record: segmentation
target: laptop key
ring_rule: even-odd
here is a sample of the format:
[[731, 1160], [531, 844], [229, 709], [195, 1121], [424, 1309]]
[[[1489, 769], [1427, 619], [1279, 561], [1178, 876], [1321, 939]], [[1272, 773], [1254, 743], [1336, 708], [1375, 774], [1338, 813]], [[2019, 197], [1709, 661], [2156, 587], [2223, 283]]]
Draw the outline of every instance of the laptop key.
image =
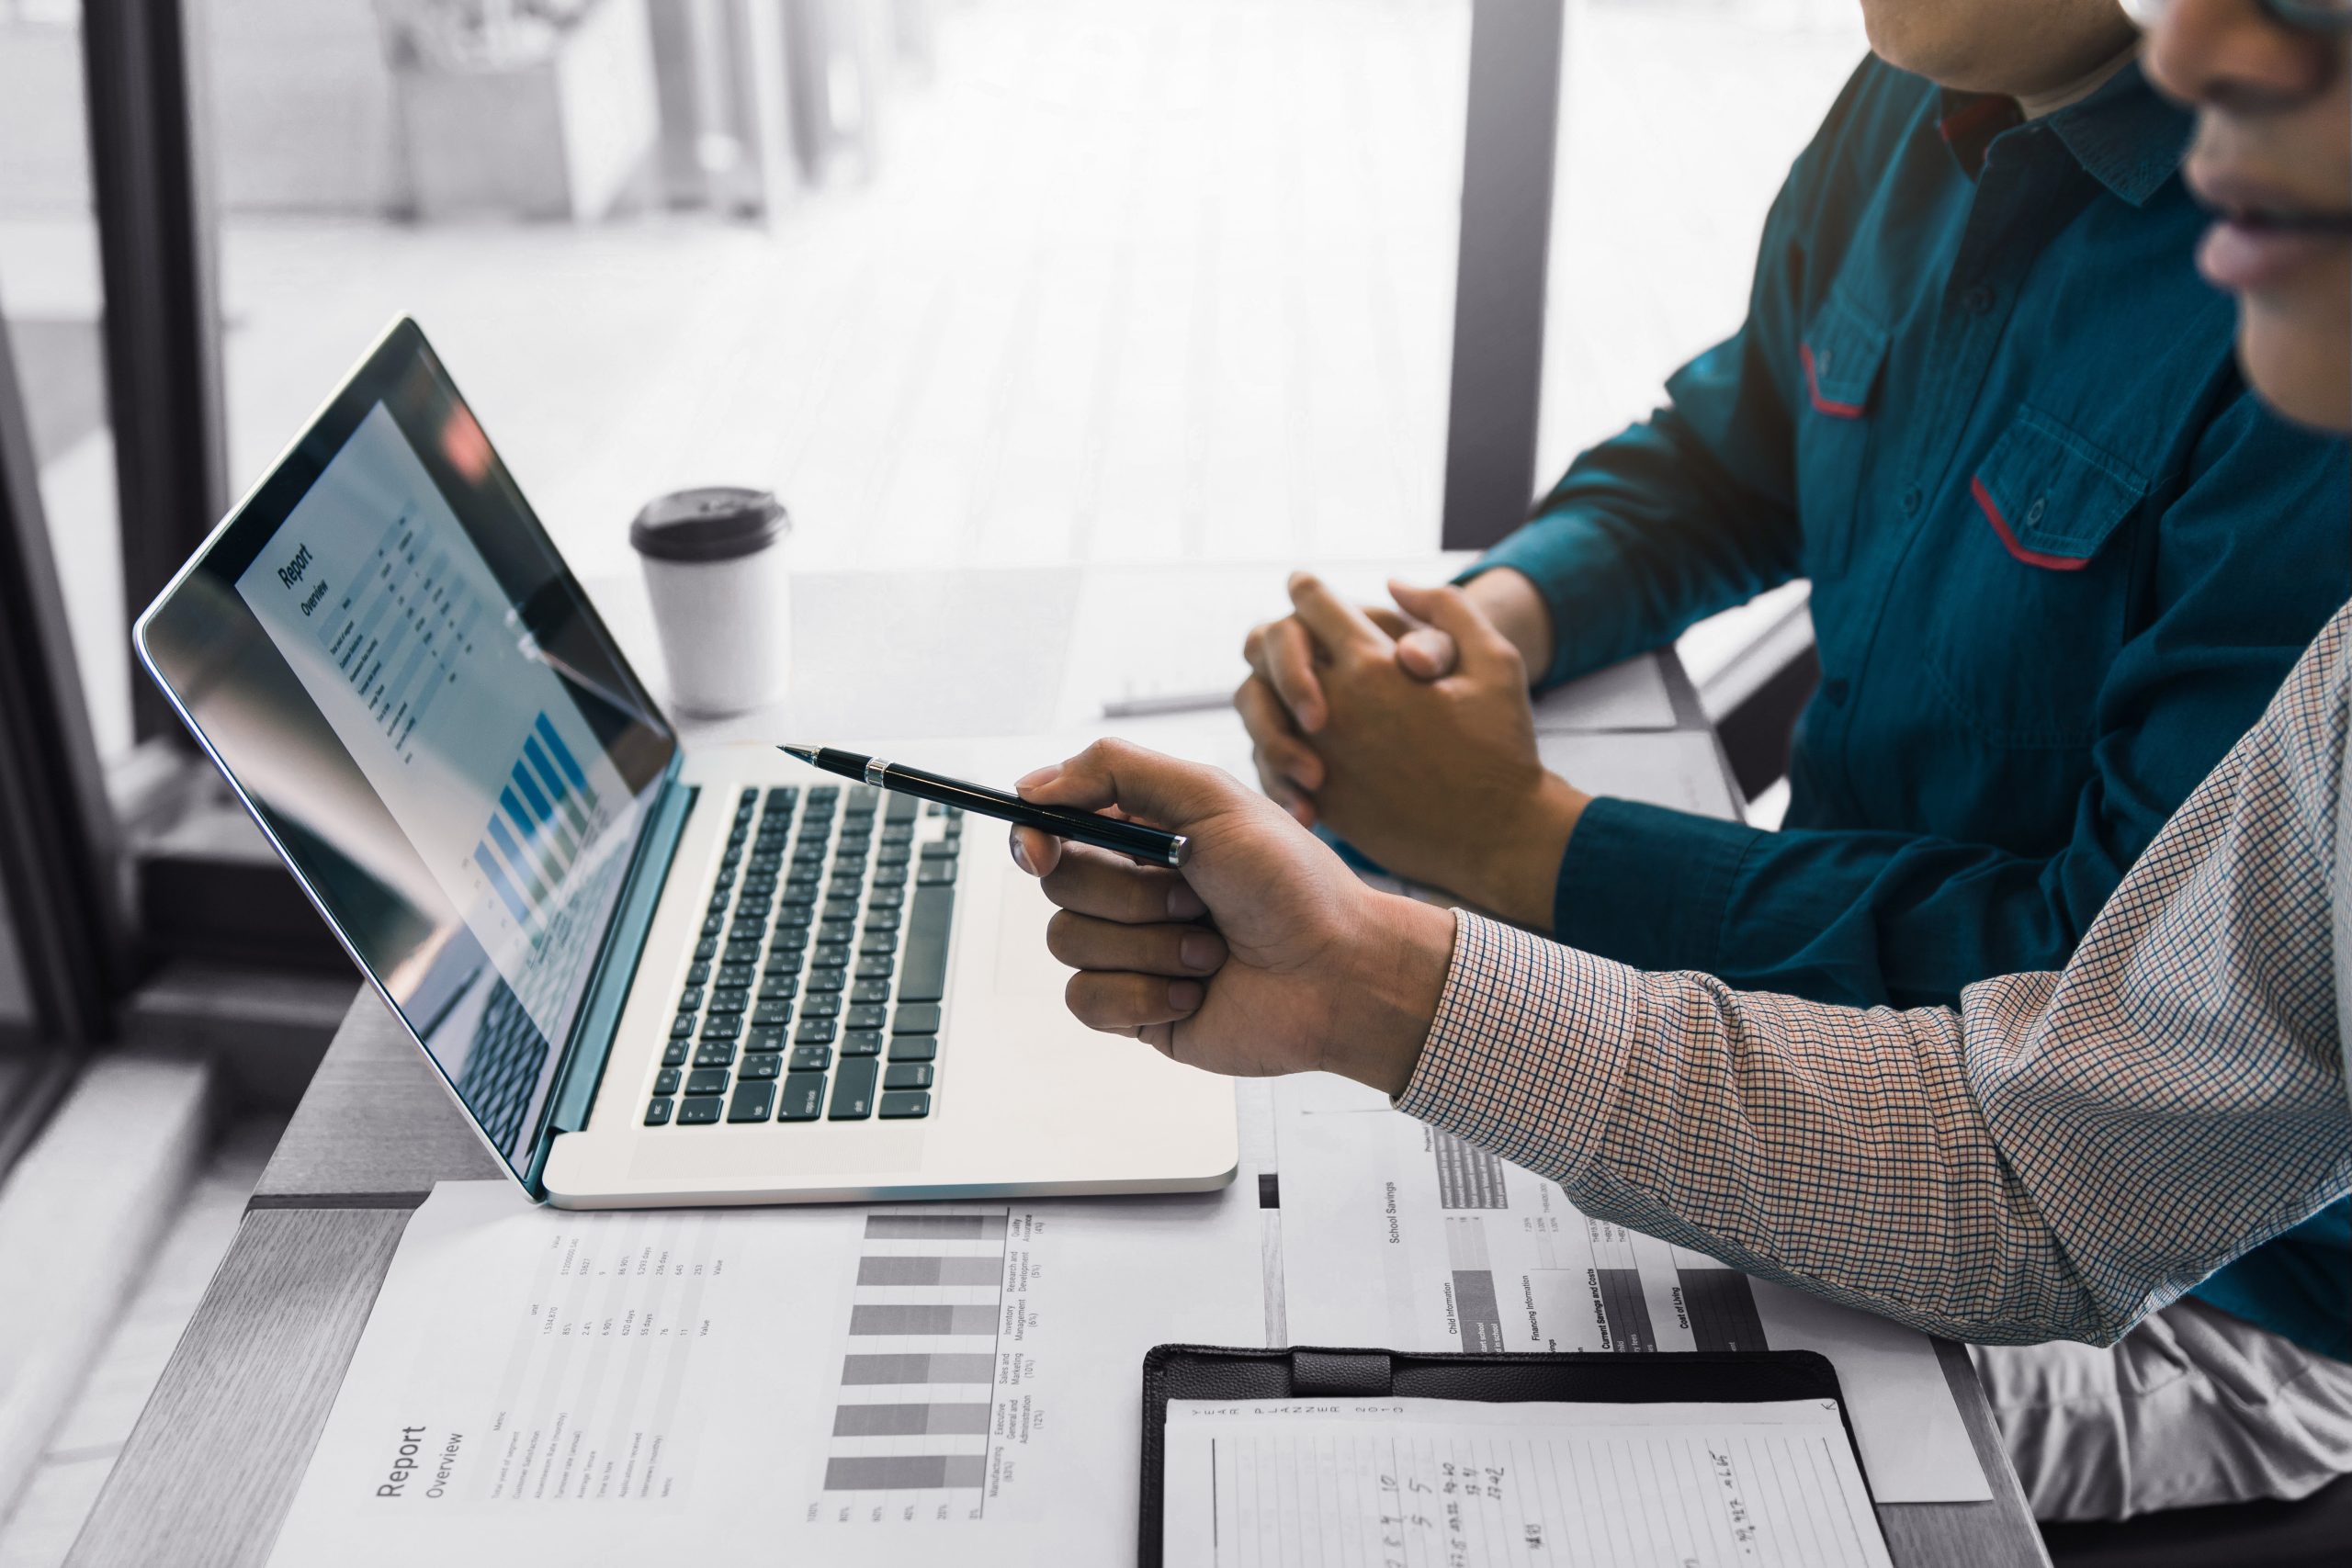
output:
[[842, 1010], [842, 999], [839, 993], [809, 995], [802, 999], [805, 1015], [808, 1017], [830, 1019], [837, 1018]]
[[782, 1026], [756, 1026], [746, 1032], [744, 1045], [746, 1052], [762, 1053], [781, 1051], [785, 1046], [786, 1029]]
[[939, 1030], [942, 1015], [941, 1007], [934, 1003], [899, 1005], [892, 1021], [892, 1032], [897, 1033], [935, 1035]]
[[885, 890], [893, 890], [902, 887], [907, 881], [907, 867], [902, 864], [878, 866], [874, 873], [872, 880], [877, 894]]
[[759, 1001], [752, 1013], [752, 1021], [756, 1025], [782, 1025], [789, 1022], [792, 1015], [792, 1004], [788, 1000], [777, 998]]
[[658, 1096], [673, 1096], [679, 1092], [682, 1074], [678, 1068], [666, 1066], [658, 1073], [654, 1092]]
[[773, 1079], [780, 1076], [783, 1059], [779, 1054], [747, 1055], [743, 1059], [738, 1072], [739, 1080], [752, 1080]]
[[691, 965], [686, 983], [690, 987], [701, 987], [707, 985], [711, 977], [712, 967], [707, 962], [696, 962]]
[[650, 1100], [644, 1118], [644, 1126], [662, 1126], [670, 1122], [673, 1108], [673, 1099], [665, 1096], [658, 1096]]
[[845, 970], [833, 968], [813, 969], [808, 977], [807, 989], [812, 995], [837, 993], [844, 988], [846, 982]]
[[805, 1121], [818, 1119], [823, 1108], [825, 1077], [822, 1072], [794, 1072], [784, 1079], [777, 1114], [778, 1121]]
[[665, 1048], [662, 1060], [665, 1066], [673, 1067], [683, 1066], [686, 1060], [689, 1053], [689, 1043], [682, 1038], [671, 1041]]
[[888, 979], [864, 979], [856, 982], [848, 993], [851, 1004], [888, 1003], [890, 994], [890, 987]]
[[857, 924], [853, 918], [829, 918], [820, 921], [817, 929], [817, 941], [829, 943], [847, 943], [854, 939]]
[[769, 1120], [774, 1103], [775, 1084], [766, 1081], [744, 1081], [737, 1085], [728, 1114], [729, 1123], [760, 1122]]
[[796, 1045], [790, 1054], [788, 1069], [791, 1073], [816, 1072], [821, 1073], [831, 1066], [832, 1053], [830, 1047], [822, 1044]]
[[922, 1092], [886, 1092], [881, 1097], [880, 1116], [885, 1119], [914, 1119], [927, 1116], [930, 1107], [930, 1096]]
[[925, 861], [956, 859], [957, 855], [957, 846], [955, 842], [946, 840], [936, 840], [921, 845], [921, 858]]
[[887, 823], [893, 824], [911, 823], [917, 818], [922, 803], [916, 797], [893, 792], [889, 794], [884, 805], [884, 818]]
[[873, 1112], [877, 1066], [872, 1059], [844, 1059], [836, 1069], [828, 1114], [830, 1120], [855, 1120], [868, 1118]]
[[721, 1094], [725, 1092], [729, 1082], [729, 1071], [722, 1067], [710, 1068], [699, 1068], [688, 1075], [684, 1091], [691, 1096]]
[[675, 1120], [678, 1125], [707, 1125], [718, 1122], [724, 1101], [719, 1096], [688, 1097], [678, 1101]]
[[758, 993], [760, 1000], [791, 999], [797, 993], [798, 980], [793, 967], [786, 964], [780, 964], [772, 959], [769, 968], [763, 974]]
[[879, 1030], [868, 1028], [854, 1028], [843, 1032], [839, 1051], [843, 1057], [880, 1055], [883, 1046], [883, 1037]]
[[920, 1035], [896, 1035], [891, 1038], [887, 1054], [890, 1062], [932, 1062], [935, 1057], [938, 1044], [936, 1036]]
[[[844, 1027], [852, 1029], [881, 1030], [889, 1020], [889, 1010], [880, 1004], [851, 1005], [843, 1018]], [[935, 1020], [929, 1028], [910, 1028], [907, 1032], [936, 1032]], [[935, 1015], [938, 1010], [933, 1007], [930, 1011]]]
[[747, 987], [730, 987], [713, 989], [707, 1011], [716, 1017], [743, 1013], [748, 1004], [750, 993]]
[[837, 1026], [832, 1018], [810, 1016], [802, 1019], [795, 1030], [793, 1041], [796, 1045], [830, 1044], [835, 1037]]
[[868, 908], [865, 918], [865, 930], [868, 935], [896, 932], [901, 924], [902, 911], [895, 907], [876, 906]]
[[956, 872], [956, 863], [953, 860], [925, 862], [919, 869], [917, 882], [920, 886], [945, 886], [954, 883]]
[[706, 1043], [716, 1041], [731, 1041], [740, 1037], [742, 1022], [741, 1015], [710, 1017], [705, 1021], [700, 1038]]
[[933, 1068], [929, 1063], [904, 1062], [892, 1064], [886, 1068], [882, 1083], [885, 1091], [929, 1089], [932, 1086]]
[[908, 863], [910, 858], [910, 845], [903, 842], [895, 844], [886, 843], [875, 855], [876, 865], [883, 867], [902, 866]]
[[689, 1037], [693, 1033], [696, 1016], [689, 1010], [678, 1014], [673, 1021], [671, 1032], [672, 1038], [680, 1039]]
[[936, 1002], [944, 997], [954, 897], [953, 888], [934, 886], [917, 888], [910, 911], [898, 995], [903, 1002]]
[[697, 1068], [724, 1067], [731, 1066], [736, 1055], [734, 1045], [725, 1042], [706, 1042], [697, 1047], [692, 1059], [694, 1066]]
[[868, 893], [867, 899], [867, 908], [870, 916], [876, 910], [898, 910], [904, 902], [904, 889], [900, 886], [883, 886], [878, 884]]
[[854, 975], [861, 979], [888, 979], [893, 972], [895, 961], [889, 947], [886, 946], [879, 951], [865, 951], [855, 964]]
[[816, 968], [845, 968], [849, 963], [850, 953], [846, 943], [818, 944], [813, 953], [811, 965]]
[[718, 945], [718, 941], [715, 937], [704, 937], [698, 942], [695, 950], [695, 957], [698, 960], [709, 960], [717, 956]]

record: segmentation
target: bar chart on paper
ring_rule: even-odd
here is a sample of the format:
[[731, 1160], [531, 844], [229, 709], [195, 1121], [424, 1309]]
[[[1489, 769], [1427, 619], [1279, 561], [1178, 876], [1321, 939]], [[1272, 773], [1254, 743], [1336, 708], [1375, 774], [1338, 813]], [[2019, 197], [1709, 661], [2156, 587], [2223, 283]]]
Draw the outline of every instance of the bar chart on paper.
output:
[[874, 1213], [865, 1216], [819, 1500], [810, 1506], [811, 1521], [830, 1513], [837, 1521], [980, 1518], [984, 1513], [1006, 1314], [1004, 1293], [1013, 1219], [1004, 1208], [978, 1212]]

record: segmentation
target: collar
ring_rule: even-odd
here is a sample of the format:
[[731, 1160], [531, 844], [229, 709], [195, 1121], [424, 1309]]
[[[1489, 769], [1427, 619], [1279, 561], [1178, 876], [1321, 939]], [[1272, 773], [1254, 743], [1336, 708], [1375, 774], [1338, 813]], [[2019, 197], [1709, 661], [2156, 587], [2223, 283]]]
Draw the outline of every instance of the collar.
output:
[[[2086, 98], [2032, 123], [2046, 127], [2081, 167], [2120, 198], [2135, 207], [2145, 205], [2179, 168], [2187, 154], [2194, 124], [2192, 115], [2158, 96], [2135, 60]], [[1998, 96], [1963, 93], [1939, 89], [1938, 127], [1965, 173], [1975, 178], [1991, 141], [2023, 123], [2013, 100]]]

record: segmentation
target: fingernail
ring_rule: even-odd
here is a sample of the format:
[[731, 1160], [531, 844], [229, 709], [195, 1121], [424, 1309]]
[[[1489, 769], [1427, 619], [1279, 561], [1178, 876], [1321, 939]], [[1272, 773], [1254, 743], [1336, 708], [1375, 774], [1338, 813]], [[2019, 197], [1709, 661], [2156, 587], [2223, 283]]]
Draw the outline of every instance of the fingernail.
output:
[[1036, 874], [1026, 854], [1017, 829], [1010, 837], [1010, 848], [1012, 860], [1023, 872], [1033, 875]]
[[1189, 885], [1180, 879], [1170, 886], [1168, 896], [1167, 908], [1170, 918], [1175, 919], [1188, 919], [1199, 918], [1207, 912], [1205, 904]]
[[1205, 987], [1198, 981], [1179, 979], [1170, 982], [1168, 989], [1169, 1004], [1172, 1009], [1188, 1013], [1197, 1009], [1204, 998]]
[[1042, 786], [1058, 777], [1063, 771], [1060, 764], [1052, 764], [1035, 770], [1016, 781], [1016, 790], [1022, 792]]
[[1180, 942], [1180, 956], [1186, 968], [1205, 972], [1216, 967], [1217, 959], [1217, 941], [1204, 931], [1186, 934]]

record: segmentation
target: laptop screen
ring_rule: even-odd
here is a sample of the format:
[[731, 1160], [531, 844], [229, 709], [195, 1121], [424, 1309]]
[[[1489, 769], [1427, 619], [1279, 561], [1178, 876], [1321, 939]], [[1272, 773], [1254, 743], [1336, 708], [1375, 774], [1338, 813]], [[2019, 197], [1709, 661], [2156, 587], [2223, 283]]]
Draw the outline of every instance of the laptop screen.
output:
[[520, 1175], [659, 782], [676, 744], [420, 334], [403, 323], [149, 617], [141, 640], [156, 671], [496, 1147]]

